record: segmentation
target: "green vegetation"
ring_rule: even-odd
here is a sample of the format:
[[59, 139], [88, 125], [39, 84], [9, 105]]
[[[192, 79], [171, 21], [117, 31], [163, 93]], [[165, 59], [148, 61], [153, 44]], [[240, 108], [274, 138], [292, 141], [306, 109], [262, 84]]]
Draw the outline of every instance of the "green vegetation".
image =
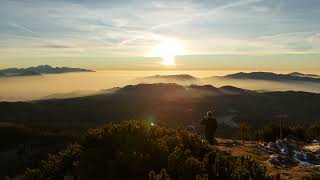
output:
[[75, 144], [69, 146], [66, 150], [54, 155], [50, 155], [46, 161], [42, 161], [39, 167], [35, 169], [27, 169], [22, 179], [30, 179], [34, 180], [47, 179], [58, 179], [65, 175], [75, 175], [83, 179], [179, 179], [202, 179], [207, 177], [210, 179], [274, 179], [266, 174], [266, 169], [253, 160], [248, 157], [235, 157], [225, 152], [220, 151], [211, 146], [199, 136], [182, 130], [153, 126], [142, 121], [130, 121], [118, 124], [110, 123], [101, 128], [91, 129]]
[[249, 124], [246, 122], [241, 122], [238, 130], [236, 134], [234, 135], [238, 138], [242, 140], [247, 140], [252, 139], [251, 130]]
[[315, 169], [313, 173], [309, 176], [304, 177], [303, 179], [306, 180], [319, 180], [320, 178], [320, 168], [316, 169]]
[[[268, 124], [264, 127], [260, 129], [256, 130], [252, 130], [255, 128], [250, 127], [249, 123], [243, 122], [241, 124], [240, 122], [240, 127], [235, 135], [235, 137], [243, 140], [262, 140], [267, 142], [270, 141], [274, 141], [278, 139], [279, 139], [280, 128], [279, 124], [273, 123]], [[282, 129], [283, 137], [290, 137], [290, 136], [295, 138], [298, 140], [308, 142], [313, 140], [316, 139], [320, 140], [320, 123], [316, 121], [316, 123], [300, 125], [289, 125], [283, 124]]]
[[43, 131], [39, 129], [33, 129], [22, 125], [18, 125], [9, 123], [0, 123], [0, 180], [2, 176], [11, 176], [23, 173], [26, 167], [32, 167], [36, 165], [41, 159], [47, 158], [48, 153], [54, 153], [66, 148], [66, 144], [67, 144], [75, 139], [71, 136], [66, 134], [46, 131]]

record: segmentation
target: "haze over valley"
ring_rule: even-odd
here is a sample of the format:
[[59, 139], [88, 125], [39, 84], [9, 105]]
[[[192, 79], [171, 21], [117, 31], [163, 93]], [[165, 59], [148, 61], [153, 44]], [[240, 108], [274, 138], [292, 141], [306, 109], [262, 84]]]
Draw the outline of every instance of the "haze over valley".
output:
[[[48, 74], [44, 74], [40, 76], [19, 76], [7, 78], [0, 78], [0, 101], [24, 101], [41, 99], [71, 97], [81, 96], [99, 93], [99, 91], [116, 87], [121, 87], [132, 84], [147, 83], [171, 82], [183, 85], [192, 85], [190, 84], [204, 85], [208, 84], [218, 87], [229, 85], [245, 89], [260, 91], [302, 91], [320, 93], [320, 82], [289, 81], [279, 81], [252, 79], [223, 79], [217, 77], [237, 73], [237, 71], [201, 71], [197, 70], [189, 71], [177, 71], [169, 70], [147, 71], [121, 70], [105, 71], [99, 70], [95, 72], [85, 73]], [[195, 77], [195, 80], [185, 79], [174, 79], [152, 78], [152, 76], [159, 75], [180, 75], [185, 74]]]

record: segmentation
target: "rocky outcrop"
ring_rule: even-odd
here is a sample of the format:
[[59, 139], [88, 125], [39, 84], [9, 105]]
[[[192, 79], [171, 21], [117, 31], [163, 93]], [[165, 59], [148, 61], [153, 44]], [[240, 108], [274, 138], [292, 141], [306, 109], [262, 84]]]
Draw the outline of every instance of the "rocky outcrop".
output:
[[270, 143], [262, 142], [258, 147], [258, 149], [266, 152], [271, 153], [269, 161], [272, 165], [285, 166], [293, 164], [300, 164], [306, 166], [319, 166], [320, 168], [320, 144], [317, 140], [309, 144], [292, 139], [288, 139], [284, 138], [286, 139], [280, 139], [275, 142], [268, 142]]

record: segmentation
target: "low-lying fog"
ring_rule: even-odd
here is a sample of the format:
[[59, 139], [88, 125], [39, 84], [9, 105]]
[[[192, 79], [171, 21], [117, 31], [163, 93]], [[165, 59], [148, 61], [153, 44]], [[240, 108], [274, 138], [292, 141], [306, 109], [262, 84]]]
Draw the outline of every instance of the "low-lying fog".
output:
[[[103, 89], [107, 89], [115, 87], [121, 87], [130, 84], [135, 84], [143, 82], [146, 83], [152, 83], [155, 81], [149, 80], [136, 80], [142, 77], [158, 75], [188, 74], [199, 78], [203, 78], [196, 83], [201, 85], [206, 84], [210, 84], [217, 87], [228, 85], [230, 85], [246, 89], [264, 91], [283, 91], [288, 90], [313, 92], [320, 93], [320, 84], [304, 83], [282, 83], [263, 81], [239, 80], [223, 80], [216, 78], [207, 79], [204, 77], [217, 76], [222, 76], [227, 74], [236, 73], [231, 71], [97, 71], [99, 72], [87, 73], [75, 73], [55, 74], [36, 76], [13, 77], [7, 78], [0, 78], [0, 101], [22, 101], [56, 97], [71, 97], [91, 94]], [[183, 85], [195, 84], [195, 82], [182, 82]]]

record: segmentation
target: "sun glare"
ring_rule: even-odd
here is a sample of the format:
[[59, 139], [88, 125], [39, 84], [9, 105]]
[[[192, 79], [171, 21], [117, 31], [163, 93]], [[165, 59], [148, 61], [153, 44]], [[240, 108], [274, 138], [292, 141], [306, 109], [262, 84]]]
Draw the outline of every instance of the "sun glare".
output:
[[175, 65], [175, 56], [177, 55], [181, 55], [185, 53], [183, 46], [176, 41], [174, 40], [166, 40], [154, 47], [151, 53], [151, 55], [157, 57], [161, 57], [162, 59], [162, 60], [161, 64], [166, 65]]

